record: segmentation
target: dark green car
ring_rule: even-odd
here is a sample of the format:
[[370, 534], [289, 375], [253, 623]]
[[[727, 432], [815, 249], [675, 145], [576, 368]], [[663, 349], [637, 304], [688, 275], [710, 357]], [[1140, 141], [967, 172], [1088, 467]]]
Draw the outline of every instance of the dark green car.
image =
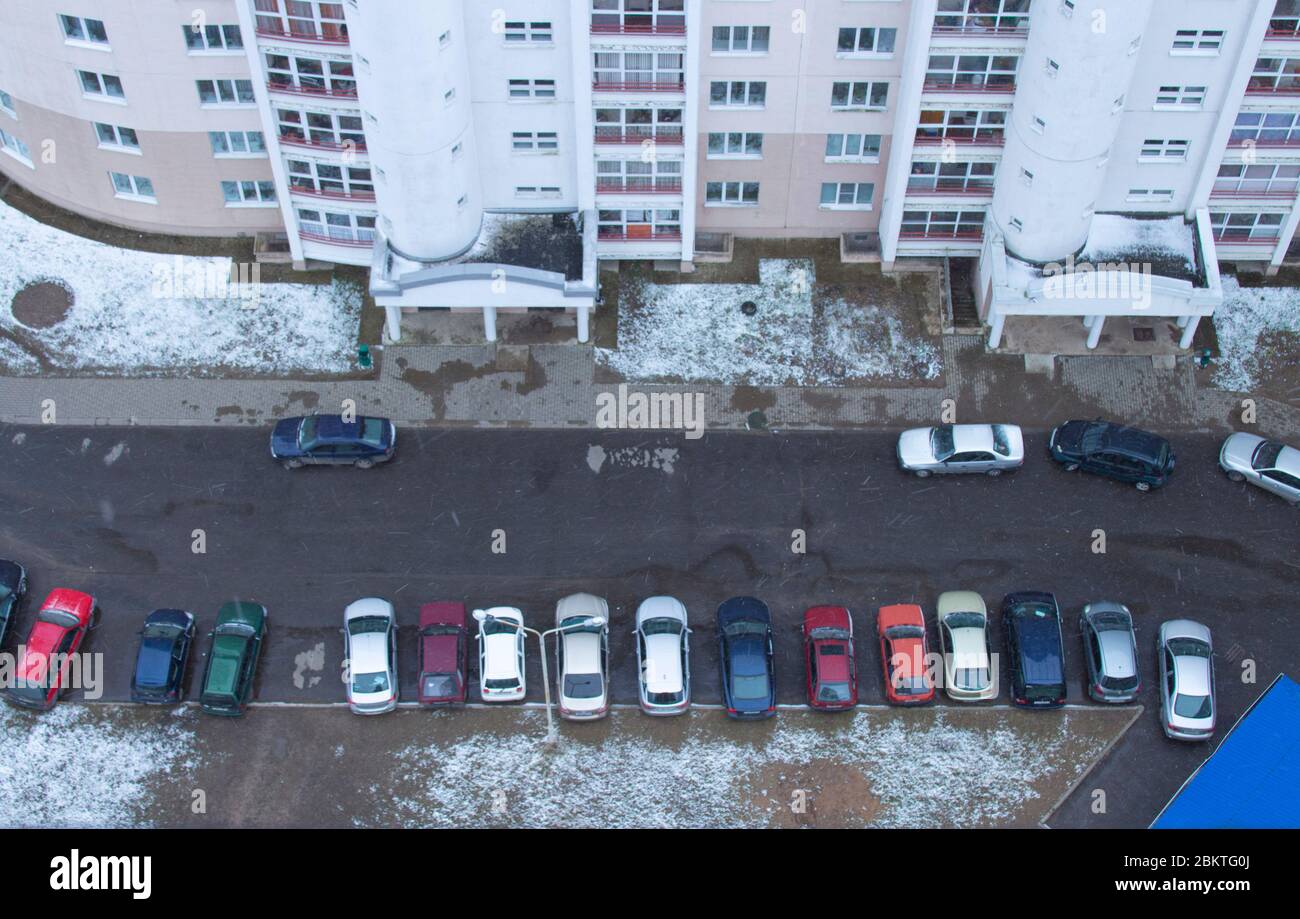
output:
[[226, 604], [219, 610], [215, 629], [210, 633], [211, 645], [208, 653], [199, 699], [202, 710], [211, 714], [230, 716], [241, 716], [252, 696], [257, 664], [266, 634], [268, 614], [266, 608], [256, 603], [235, 600]]

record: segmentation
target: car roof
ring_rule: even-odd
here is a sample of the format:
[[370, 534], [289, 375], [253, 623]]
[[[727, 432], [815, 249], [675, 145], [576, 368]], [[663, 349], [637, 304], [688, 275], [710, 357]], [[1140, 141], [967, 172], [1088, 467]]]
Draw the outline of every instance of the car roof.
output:
[[315, 437], [321, 441], [328, 441], [351, 442], [361, 438], [364, 432], [365, 422], [372, 420], [384, 421], [387, 419], [375, 419], [365, 416], [356, 416], [352, 422], [345, 422], [340, 414], [317, 414], [309, 417], [314, 418], [316, 423]]
[[1136, 675], [1136, 662], [1133, 650], [1133, 644], [1127, 631], [1109, 629], [1097, 633], [1102, 655], [1104, 672], [1107, 677], [1126, 678]]
[[387, 633], [367, 632], [362, 634], [349, 636], [349, 659], [351, 673], [367, 673], [388, 670], [387, 656], [388, 638]]
[[483, 638], [484, 659], [483, 678], [488, 679], [503, 679], [519, 677], [519, 672], [516, 657], [520, 631], [489, 634]]
[[955, 452], [962, 453], [975, 451], [994, 452], [994, 441], [992, 427], [986, 424], [959, 424], [951, 425]]
[[654, 693], [679, 693], [683, 687], [683, 676], [681, 664], [681, 635], [657, 634], [645, 637], [645, 678], [647, 691]]
[[564, 666], [566, 674], [593, 674], [602, 672], [600, 655], [601, 641], [598, 633], [587, 631], [572, 631], [561, 633], [564, 643]]
[[1288, 473], [1294, 476], [1300, 477], [1300, 450], [1284, 445], [1276, 461], [1275, 468]]
[[1210, 695], [1210, 658], [1196, 657], [1188, 655], [1176, 655], [1174, 659], [1175, 667], [1175, 683], [1177, 692], [1186, 695]]
[[1167, 439], [1148, 431], [1107, 421], [1089, 422], [1089, 430], [1096, 430], [1099, 425], [1103, 431], [1101, 442], [1101, 449], [1117, 450], [1126, 453], [1147, 458], [1156, 458], [1168, 444]]

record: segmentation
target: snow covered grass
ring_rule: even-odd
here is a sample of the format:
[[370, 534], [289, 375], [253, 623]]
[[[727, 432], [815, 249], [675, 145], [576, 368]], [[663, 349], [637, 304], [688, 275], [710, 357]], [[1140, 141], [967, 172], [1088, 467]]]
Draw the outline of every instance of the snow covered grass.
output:
[[[758, 284], [657, 284], [646, 281], [627, 281], [620, 292], [618, 349], [597, 349], [597, 360], [628, 379], [642, 381], [718, 382], [726, 384], [831, 386], [862, 379], [933, 380], [941, 373], [941, 355], [936, 343], [907, 329], [895, 306], [854, 302], [843, 295], [852, 288], [817, 285], [812, 260], [760, 260]], [[757, 315], [745, 316], [740, 305], [749, 300], [758, 305]], [[909, 317], [914, 326], [920, 317]]]
[[[45, 370], [134, 375], [342, 373], [352, 369], [362, 306], [362, 292], [353, 285], [257, 284], [255, 298], [223, 296], [211, 280], [231, 277], [232, 259], [167, 255], [117, 248], [44, 225], [0, 201], [0, 324], [45, 361]], [[46, 329], [26, 329], [11, 314], [12, 297], [27, 284], [42, 280], [58, 280], [73, 291], [76, 301], [65, 320]], [[15, 354], [20, 345], [0, 340], [0, 365], [15, 373], [35, 373], [38, 368], [30, 355]]]
[[783, 818], [796, 788], [836, 784], [847, 771], [859, 778], [837, 815], [810, 790], [820, 820], [889, 827], [981, 826], [1033, 822], [1103, 749], [1106, 731], [1071, 711], [1040, 718], [1002, 711], [948, 713], [939, 708], [909, 713], [860, 711], [846, 718], [782, 713], [765, 725], [727, 723], [718, 712], [696, 712], [671, 722], [650, 722], [637, 712], [614, 712], [608, 726], [567, 727], [555, 751], [543, 753], [538, 741], [545, 724], [537, 711], [527, 712], [509, 733], [483, 726], [452, 743], [412, 745], [396, 754], [396, 771], [406, 776], [391, 789], [372, 788], [380, 823], [406, 826], [653, 827], [763, 827]]
[[[1221, 356], [1215, 366], [1212, 379], [1214, 386], [1228, 391], [1249, 392], [1265, 381], [1272, 369], [1274, 359], [1289, 365], [1293, 369], [1300, 357], [1300, 289], [1289, 287], [1241, 288], [1235, 277], [1226, 275], [1222, 279], [1224, 300], [1213, 316]], [[1287, 341], [1289, 348], [1263, 347], [1264, 338]]]
[[0, 704], [0, 804], [0, 827], [133, 827], [149, 825], [150, 783], [194, 769], [194, 714], [143, 720], [123, 717], [125, 710], [65, 703], [46, 713], [28, 713]]

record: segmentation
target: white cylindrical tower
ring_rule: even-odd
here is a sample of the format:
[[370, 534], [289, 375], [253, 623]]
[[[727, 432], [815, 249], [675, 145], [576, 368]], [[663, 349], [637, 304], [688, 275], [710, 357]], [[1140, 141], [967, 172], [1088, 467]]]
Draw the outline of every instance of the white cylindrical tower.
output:
[[436, 260], [457, 255], [472, 245], [480, 230], [482, 193], [474, 143], [469, 66], [462, 0], [413, 4], [404, 0], [368, 0], [347, 13], [361, 105], [370, 160], [376, 171], [376, 194], [383, 227], [390, 246], [401, 255], [415, 260]]
[[1039, 263], [1058, 261], [1078, 252], [1085, 244], [1091, 224], [1091, 208], [1103, 188], [1105, 160], [1118, 131], [1126, 94], [1138, 59], [1137, 52], [1154, 0], [1128, 0], [1121, 6], [1110, 0], [1076, 0], [1068, 16], [1063, 3], [1042, 2], [1034, 3], [1025, 53], [1020, 65], [1015, 97], [991, 210], [993, 220], [1005, 238], [1007, 250], [1018, 258]]

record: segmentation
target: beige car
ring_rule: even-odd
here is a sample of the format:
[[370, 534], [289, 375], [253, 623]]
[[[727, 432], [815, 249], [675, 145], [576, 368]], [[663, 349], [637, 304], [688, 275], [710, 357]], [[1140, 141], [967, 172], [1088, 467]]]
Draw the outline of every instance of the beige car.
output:
[[943, 683], [946, 694], [955, 701], [981, 701], [996, 698], [998, 694], [997, 673], [988, 645], [988, 614], [986, 604], [978, 593], [970, 591], [947, 591], [938, 596], [937, 611], [940, 646], [943, 657]]

